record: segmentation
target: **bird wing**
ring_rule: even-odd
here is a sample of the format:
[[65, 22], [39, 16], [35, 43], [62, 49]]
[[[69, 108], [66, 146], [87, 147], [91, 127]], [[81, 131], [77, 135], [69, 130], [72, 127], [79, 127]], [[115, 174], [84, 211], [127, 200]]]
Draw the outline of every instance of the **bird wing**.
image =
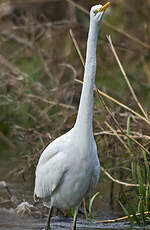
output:
[[41, 156], [38, 163], [36, 170], [35, 187], [34, 192], [34, 196], [41, 198], [43, 198], [50, 197], [52, 193], [61, 183], [63, 179], [65, 174], [68, 170], [65, 164], [64, 157], [65, 159], [65, 155], [63, 152], [59, 151], [58, 145], [53, 142], [44, 150], [44, 151]]

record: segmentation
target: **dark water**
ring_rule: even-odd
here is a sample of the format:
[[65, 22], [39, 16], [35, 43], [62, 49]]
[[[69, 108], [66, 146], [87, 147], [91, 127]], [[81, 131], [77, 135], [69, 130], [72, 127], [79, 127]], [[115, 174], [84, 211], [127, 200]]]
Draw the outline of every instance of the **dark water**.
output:
[[[40, 229], [40, 230], [44, 229], [46, 219], [34, 219], [33, 217], [21, 216], [17, 216], [12, 210], [0, 209], [0, 229], [6, 230], [10, 229], [12, 230], [27, 229], [25, 230], [33, 229], [37, 230]], [[145, 228], [137, 227], [132, 227], [127, 223], [122, 223], [102, 224], [98, 224], [90, 223], [84, 220], [78, 220], [77, 227], [77, 228], [82, 229], [87, 229], [91, 230], [102, 229], [102, 230], [107, 229], [113, 230], [114, 229], [143, 229]], [[71, 229], [72, 219], [68, 218], [58, 217], [53, 217], [51, 223], [51, 229]], [[150, 229], [148, 226], [146, 229]]]

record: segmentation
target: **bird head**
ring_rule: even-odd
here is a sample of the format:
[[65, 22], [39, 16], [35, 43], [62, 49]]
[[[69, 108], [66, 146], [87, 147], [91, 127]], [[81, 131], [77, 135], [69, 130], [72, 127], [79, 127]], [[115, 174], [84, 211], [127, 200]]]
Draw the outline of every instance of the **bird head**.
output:
[[102, 16], [104, 12], [110, 4], [110, 2], [107, 2], [106, 4], [102, 6], [101, 4], [93, 6], [90, 11], [90, 19], [98, 23], [101, 21]]

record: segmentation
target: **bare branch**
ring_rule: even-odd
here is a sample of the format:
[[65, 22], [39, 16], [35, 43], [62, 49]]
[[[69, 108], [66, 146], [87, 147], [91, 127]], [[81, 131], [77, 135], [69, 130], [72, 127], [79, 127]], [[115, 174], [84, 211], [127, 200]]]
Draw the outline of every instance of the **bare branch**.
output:
[[139, 187], [139, 184], [132, 184], [120, 181], [121, 180], [116, 179], [109, 174], [108, 171], [106, 171], [102, 166], [101, 169], [107, 177], [113, 181], [113, 182], [129, 187]]

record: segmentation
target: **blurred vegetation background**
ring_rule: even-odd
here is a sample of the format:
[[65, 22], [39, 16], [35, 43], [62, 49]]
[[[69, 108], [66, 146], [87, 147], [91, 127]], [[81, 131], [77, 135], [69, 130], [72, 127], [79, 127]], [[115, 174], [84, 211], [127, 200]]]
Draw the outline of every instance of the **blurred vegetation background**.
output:
[[[76, 116], [80, 97], [81, 85], [75, 79], [82, 80], [84, 70], [78, 54], [73, 44], [69, 31], [71, 28], [78, 44], [82, 55], [85, 57], [86, 45], [89, 22], [89, 18], [88, 13], [92, 5], [102, 3], [106, 1], [86, 0], [74, 1], [68, 0], [0, 0], [0, 139], [1, 159], [5, 159], [12, 160], [12, 158], [22, 159], [22, 163], [15, 166], [9, 174], [22, 175], [23, 179], [25, 180], [32, 175], [38, 159], [45, 146], [54, 139], [68, 130], [73, 126]], [[100, 29], [97, 52], [97, 69], [96, 86], [107, 94], [128, 106], [139, 114], [143, 116], [133, 97], [116, 61], [111, 49], [106, 35], [111, 35], [112, 40], [116, 51], [139, 101], [140, 101], [147, 114], [149, 112], [150, 92], [150, 16], [149, 12], [150, 6], [150, 1], [146, 0], [142, 5], [140, 0], [125, 1], [121, 0], [116, 1], [112, 0], [111, 5], [106, 12]], [[123, 130], [133, 137], [143, 146], [147, 149], [147, 155], [149, 158], [150, 144], [150, 125], [125, 109], [104, 98], [105, 102], [111, 111], [109, 114], [97, 96], [96, 95], [94, 109], [94, 131], [102, 166], [108, 169], [109, 173], [120, 180], [130, 183], [136, 183], [137, 179], [135, 175], [135, 162], [139, 162], [144, 170], [142, 149], [135, 142], [131, 142], [118, 128], [111, 115], [111, 112], [118, 121]], [[120, 195], [123, 188], [121, 183], [114, 186], [114, 181], [109, 182], [109, 197], [111, 206], [118, 205], [116, 201], [120, 199]], [[106, 125], [105, 121], [111, 125], [116, 131], [128, 148], [125, 147], [111, 129]], [[105, 176], [100, 183], [107, 182]], [[147, 121], [150, 117], [147, 115]]]

